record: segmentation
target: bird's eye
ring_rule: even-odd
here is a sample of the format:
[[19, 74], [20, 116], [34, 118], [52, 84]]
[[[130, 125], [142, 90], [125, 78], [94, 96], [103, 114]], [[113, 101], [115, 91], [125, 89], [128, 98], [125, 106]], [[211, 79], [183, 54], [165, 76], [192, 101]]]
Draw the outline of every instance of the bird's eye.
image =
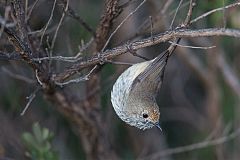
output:
[[148, 118], [148, 114], [144, 113], [143, 114], [143, 118]]

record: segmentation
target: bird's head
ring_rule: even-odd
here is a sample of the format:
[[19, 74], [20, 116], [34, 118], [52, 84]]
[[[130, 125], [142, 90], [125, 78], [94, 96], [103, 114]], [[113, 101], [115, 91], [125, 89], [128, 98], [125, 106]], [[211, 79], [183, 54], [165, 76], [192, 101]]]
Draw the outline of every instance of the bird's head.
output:
[[154, 107], [150, 106], [152, 107], [147, 107], [143, 108], [139, 107], [135, 109], [137, 110], [133, 110], [130, 112], [122, 112], [122, 114], [118, 116], [122, 119], [122, 120], [129, 124], [129, 125], [137, 127], [137, 128], [145, 130], [145, 129], [149, 129], [155, 126], [161, 130], [162, 130], [159, 123], [160, 113], [158, 107]]

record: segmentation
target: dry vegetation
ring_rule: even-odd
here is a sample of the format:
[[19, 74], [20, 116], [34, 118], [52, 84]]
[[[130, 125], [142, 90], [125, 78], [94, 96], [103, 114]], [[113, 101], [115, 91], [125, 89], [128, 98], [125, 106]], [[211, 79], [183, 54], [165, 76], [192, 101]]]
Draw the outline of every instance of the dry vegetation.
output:
[[[37, 121], [54, 133], [53, 148], [57, 152], [59, 159], [207, 159], [240, 159], [239, 119], [240, 95], [239, 64], [240, 36], [240, 2], [227, 0], [197, 1], [181, 0], [177, 1], [169, 0], [107, 0], [103, 1], [71, 0], [0, 0], [0, 127], [0, 159], [26, 159], [26, 145], [22, 142], [21, 136], [24, 132], [31, 131], [32, 124]], [[128, 126], [118, 119], [112, 108], [109, 97], [112, 85], [120, 73], [129, 65], [152, 58], [175, 45], [176, 49], [171, 57], [166, 70], [162, 89], [159, 94], [158, 102], [160, 107], [161, 114], [162, 134], [156, 129], [142, 131]]]

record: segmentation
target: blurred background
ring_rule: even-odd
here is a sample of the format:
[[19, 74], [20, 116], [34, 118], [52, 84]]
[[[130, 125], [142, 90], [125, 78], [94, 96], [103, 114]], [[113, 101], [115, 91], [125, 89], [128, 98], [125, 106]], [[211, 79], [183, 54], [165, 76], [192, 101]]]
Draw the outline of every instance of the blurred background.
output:
[[[97, 94], [100, 98], [101, 116], [109, 144], [119, 159], [130, 160], [134, 159], [199, 160], [220, 160], [227, 159], [238, 160], [240, 156], [239, 118], [240, 108], [240, 53], [240, 42], [238, 38], [224, 37], [210, 37], [206, 38], [184, 38], [171, 57], [167, 65], [163, 84], [157, 99], [161, 113], [160, 123], [162, 127], [162, 132], [155, 128], [144, 131], [127, 125], [118, 118], [113, 109], [110, 100], [111, 87], [117, 78], [129, 65], [107, 63], [103, 65], [99, 74], [100, 80], [100, 87], [87, 88], [85, 82], [70, 84], [64, 87], [67, 93], [81, 103], [90, 94]], [[34, 73], [26, 64], [18, 60], [0, 60], [0, 158], [21, 159], [49, 159], [72, 160], [87, 159], [86, 151], [83, 146], [84, 142], [74, 128], [78, 128], [70, 120], [56, 109], [56, 105], [47, 100], [43, 93], [39, 91], [24, 115], [20, 115], [28, 102], [28, 98], [36, 89], [36, 79]], [[147, 0], [136, 13], [124, 23], [112, 38], [106, 49], [110, 49], [125, 43], [141, 39], [170, 29], [173, 18], [180, 1], [166, 0]], [[81, 48], [91, 41], [93, 34], [86, 29], [77, 19], [66, 14], [58, 33], [53, 51], [53, 56], [75, 56]], [[216, 12], [192, 24], [189, 29], [218, 28], [222, 27], [231, 28], [240, 28], [240, 8], [237, 6]], [[25, 0], [29, 9], [33, 8], [28, 21], [31, 30], [30, 34], [40, 38], [42, 29], [49, 20], [55, 2], [51, 0]], [[98, 25], [104, 8], [104, 1], [92, 0], [71, 0], [68, 5], [95, 32]], [[57, 1], [53, 12], [53, 16], [43, 40], [43, 48], [49, 48], [49, 42], [53, 37], [62, 15], [64, 7], [64, 1]], [[193, 13], [193, 19], [211, 10], [237, 2], [232, 0], [204, 0], [197, 1]], [[137, 0], [121, 0], [118, 4], [127, 4], [120, 15], [113, 23], [113, 30], [143, 1]], [[166, 49], [171, 44], [167, 42], [136, 51], [141, 55], [151, 59]], [[177, 13], [172, 28], [176, 27], [183, 23], [188, 10], [189, 1], [184, 0]], [[113, 62], [134, 64], [145, 60], [128, 53], [114, 58]], [[11, 52], [15, 50], [7, 40], [6, 35], [1, 34], [0, 45], [0, 51]], [[59, 72], [71, 64], [61, 61], [53, 61], [54, 72]], [[6, 9], [9, 5], [7, 1], [2, 0], [0, 3], [1, 19], [6, 15]], [[91, 55], [89, 49], [82, 51], [82, 57]], [[187, 46], [201, 47], [203, 48], [193, 48]]]

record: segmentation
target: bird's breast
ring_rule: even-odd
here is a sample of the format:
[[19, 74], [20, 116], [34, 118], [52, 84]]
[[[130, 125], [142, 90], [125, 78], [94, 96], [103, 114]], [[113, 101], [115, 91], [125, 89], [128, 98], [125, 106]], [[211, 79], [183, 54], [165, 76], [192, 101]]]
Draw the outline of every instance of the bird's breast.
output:
[[127, 110], [131, 108], [125, 108], [127, 107], [132, 107], [128, 105], [127, 104], [130, 93], [132, 84], [135, 78], [146, 69], [147, 66], [149, 65], [150, 61], [145, 61], [147, 62], [137, 63], [130, 67], [122, 73], [116, 81], [113, 87], [111, 94], [111, 101], [114, 109], [118, 116], [122, 119], [125, 117], [123, 117], [126, 111]]

